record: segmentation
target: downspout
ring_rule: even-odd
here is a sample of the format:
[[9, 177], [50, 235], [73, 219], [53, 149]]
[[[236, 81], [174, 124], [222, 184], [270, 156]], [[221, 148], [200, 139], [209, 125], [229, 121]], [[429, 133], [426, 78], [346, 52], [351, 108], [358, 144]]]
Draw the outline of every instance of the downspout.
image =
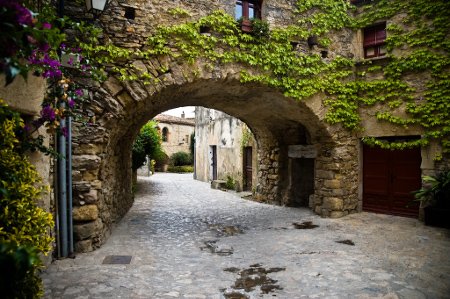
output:
[[67, 218], [68, 223], [69, 245], [69, 255], [72, 255], [74, 251], [73, 232], [73, 216], [72, 209], [73, 205], [72, 186], [72, 117], [68, 117], [67, 122], [68, 135], [67, 136], [67, 181], [68, 211], [68, 220]]
[[[59, 229], [60, 234], [59, 238], [60, 242], [59, 246], [60, 248], [60, 257], [68, 257], [68, 250], [67, 211], [67, 183], [66, 176], [67, 172], [66, 163], [66, 139], [64, 135], [60, 133], [58, 137], [58, 191], [59, 213]], [[63, 118], [61, 118], [60, 123], [60, 128], [62, 132], [66, 126], [66, 120]], [[61, 109], [65, 109], [65, 104], [61, 102]]]

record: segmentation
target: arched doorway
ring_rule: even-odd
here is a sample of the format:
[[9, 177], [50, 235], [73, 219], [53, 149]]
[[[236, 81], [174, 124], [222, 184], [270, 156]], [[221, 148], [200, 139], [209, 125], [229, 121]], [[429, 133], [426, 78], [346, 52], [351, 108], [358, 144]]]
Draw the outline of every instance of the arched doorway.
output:
[[[76, 221], [74, 227], [77, 251], [86, 251], [100, 245], [106, 240], [113, 223], [122, 217], [133, 204], [131, 161], [131, 146], [141, 126], [150, 119], [163, 111], [182, 106], [203, 106], [222, 111], [245, 122], [254, 133], [258, 148], [258, 163], [257, 186], [253, 186], [257, 200], [278, 204], [292, 205], [299, 192], [306, 194], [301, 205], [306, 205], [306, 196], [310, 206], [316, 213], [329, 217], [340, 217], [358, 209], [357, 188], [357, 162], [342, 161], [348, 156], [335, 154], [346, 153], [351, 156], [356, 156], [357, 140], [339, 127], [327, 126], [323, 120], [324, 110], [319, 97], [301, 102], [285, 97], [281, 92], [263, 85], [251, 83], [243, 84], [238, 80], [240, 69], [235, 66], [223, 66], [221, 72], [207, 71], [195, 75], [186, 71], [191, 65], [178, 65], [164, 76], [169, 79], [159, 81], [153, 85], [145, 85], [138, 82], [122, 82], [111, 76], [96, 92], [89, 109], [95, 111], [97, 123], [89, 127], [78, 127], [74, 137], [77, 148], [74, 159], [74, 170], [79, 175], [74, 178], [74, 210], [84, 206], [90, 206], [98, 211], [98, 217], [87, 221]], [[313, 163], [301, 165], [302, 171], [299, 176], [296, 159], [313, 159]], [[299, 155], [298, 147], [303, 147], [315, 155], [306, 157]], [[296, 154], [289, 153], [297, 148]], [[295, 187], [300, 183], [303, 189]], [[145, 64], [145, 60], [138, 63]]]

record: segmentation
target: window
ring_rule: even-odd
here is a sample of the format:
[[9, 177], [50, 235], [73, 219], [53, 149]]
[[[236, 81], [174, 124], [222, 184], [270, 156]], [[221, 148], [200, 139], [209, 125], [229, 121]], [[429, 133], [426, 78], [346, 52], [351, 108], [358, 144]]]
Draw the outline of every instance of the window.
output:
[[164, 142], [168, 142], [169, 136], [169, 131], [167, 127], [164, 127], [162, 131], [162, 141]]
[[241, 18], [247, 20], [255, 18], [261, 19], [261, 2], [263, 1], [255, 0], [238, 0], [237, 2], [236, 0], [235, 14], [235, 18], [236, 20]]
[[129, 7], [125, 7], [125, 18], [133, 20], [135, 19], [135, 8]]
[[379, 57], [386, 55], [386, 47], [385, 43], [386, 39], [386, 24], [384, 23], [371, 27], [365, 28], [363, 32], [364, 36], [363, 49], [364, 47], [364, 58], [368, 58]]

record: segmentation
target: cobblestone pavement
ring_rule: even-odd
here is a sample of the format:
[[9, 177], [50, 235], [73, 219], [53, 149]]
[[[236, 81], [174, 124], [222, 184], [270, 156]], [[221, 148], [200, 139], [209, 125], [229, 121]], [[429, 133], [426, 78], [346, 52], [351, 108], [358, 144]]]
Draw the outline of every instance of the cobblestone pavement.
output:
[[[367, 213], [354, 214], [340, 219], [327, 219], [318, 217], [309, 210], [266, 205], [242, 199], [230, 192], [210, 189], [209, 184], [192, 180], [192, 174], [157, 174], [149, 178], [140, 178], [135, 205], [118, 225], [105, 245], [94, 252], [77, 255], [75, 259], [56, 260], [42, 275], [46, 290], [45, 298], [162, 298], [287, 298], [450, 298], [450, 234], [448, 230], [428, 227], [413, 219]], [[130, 264], [103, 264], [106, 256], [131, 256]], [[108, 257], [110, 263], [121, 262], [120, 257]]]

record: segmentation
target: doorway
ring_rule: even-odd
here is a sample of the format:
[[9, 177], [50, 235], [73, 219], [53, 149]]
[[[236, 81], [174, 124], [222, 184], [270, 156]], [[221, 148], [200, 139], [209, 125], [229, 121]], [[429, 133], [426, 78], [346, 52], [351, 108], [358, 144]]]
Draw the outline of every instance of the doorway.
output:
[[215, 145], [211, 145], [209, 148], [210, 166], [210, 180], [212, 181], [217, 180], [218, 175], [217, 174], [217, 146]]
[[414, 198], [411, 192], [420, 189], [421, 185], [421, 153], [419, 148], [399, 150], [390, 150], [378, 148], [374, 148], [364, 145], [363, 150], [363, 210], [372, 212], [418, 218], [419, 208], [418, 204], [412, 202]]
[[309, 199], [310, 195], [314, 193], [314, 165], [315, 159], [311, 158], [294, 158], [290, 159], [291, 169], [291, 180], [290, 197], [289, 206], [300, 207], [309, 207]]

